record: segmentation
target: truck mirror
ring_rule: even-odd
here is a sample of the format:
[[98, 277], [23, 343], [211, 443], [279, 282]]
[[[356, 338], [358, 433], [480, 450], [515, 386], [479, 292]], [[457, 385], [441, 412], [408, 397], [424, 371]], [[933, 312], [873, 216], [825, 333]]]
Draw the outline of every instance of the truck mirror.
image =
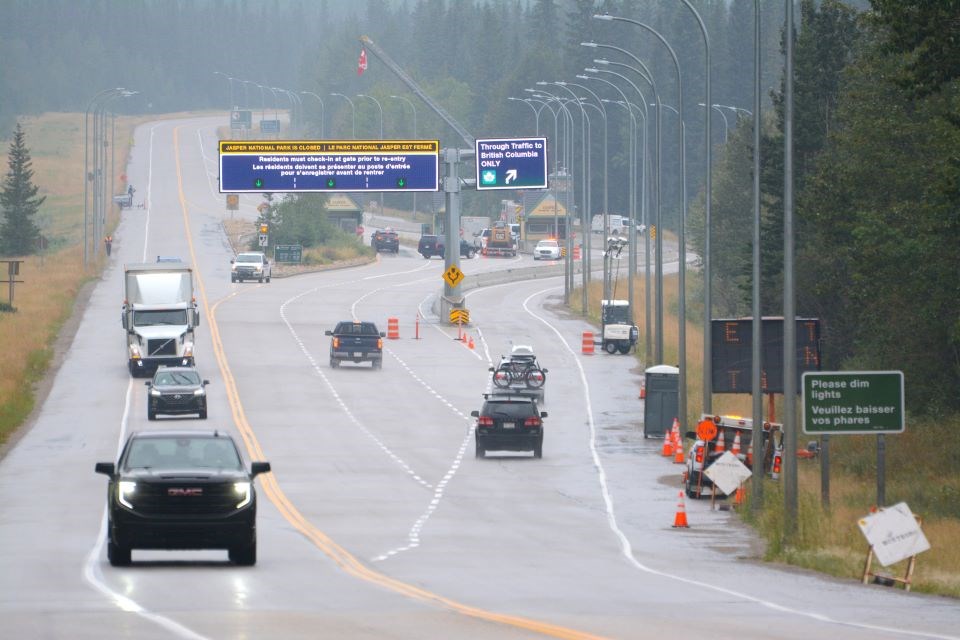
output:
[[269, 462], [253, 462], [251, 465], [251, 477], [254, 477], [262, 473], [271, 472], [271, 466]]
[[99, 462], [95, 464], [95, 472], [111, 476], [115, 475], [115, 467], [114, 463], [110, 462]]
[[379, 333], [380, 337], [386, 337], [386, 333], [382, 331], [380, 332]]
[[152, 386], [152, 382], [150, 381], [145, 381], [145, 383], [144, 383], [146, 387], [150, 387]]
[[478, 410], [474, 410], [469, 414], [473, 417], [478, 418], [479, 416], [479, 412]]
[[330, 336], [334, 335], [333, 334], [332, 330], [325, 330], [324, 335]]
[[543, 410], [540, 414], [540, 417], [543, 418], [547, 418], [548, 416], [548, 412], [544, 411]]
[[203, 380], [203, 385], [205, 386], [210, 384], [210, 381], [206, 379]]

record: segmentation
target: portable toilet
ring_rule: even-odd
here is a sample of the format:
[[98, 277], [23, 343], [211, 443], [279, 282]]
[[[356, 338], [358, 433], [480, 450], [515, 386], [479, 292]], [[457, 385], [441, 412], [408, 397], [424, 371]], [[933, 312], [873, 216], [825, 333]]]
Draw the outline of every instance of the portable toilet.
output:
[[647, 368], [645, 372], [644, 438], [663, 437], [664, 433], [671, 429], [674, 418], [680, 417], [679, 410], [679, 368], [667, 365], [658, 365]]

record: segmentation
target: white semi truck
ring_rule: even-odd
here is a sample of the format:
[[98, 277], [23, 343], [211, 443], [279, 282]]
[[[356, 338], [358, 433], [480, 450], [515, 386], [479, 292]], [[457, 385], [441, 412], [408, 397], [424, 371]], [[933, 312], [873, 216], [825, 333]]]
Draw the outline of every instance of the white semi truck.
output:
[[124, 301], [122, 309], [122, 325], [125, 329], [128, 366], [131, 376], [150, 375], [161, 365], [178, 366], [192, 366], [194, 362], [194, 330], [199, 324], [199, 313], [194, 295], [193, 269], [185, 263], [140, 263], [124, 265]]

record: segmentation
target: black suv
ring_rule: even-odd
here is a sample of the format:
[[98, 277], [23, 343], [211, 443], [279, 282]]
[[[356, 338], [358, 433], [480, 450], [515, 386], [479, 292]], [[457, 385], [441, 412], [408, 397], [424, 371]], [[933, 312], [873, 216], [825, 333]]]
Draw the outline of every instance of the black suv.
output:
[[475, 431], [476, 443], [475, 456], [482, 459], [488, 450], [505, 451], [532, 451], [535, 458], [542, 458], [543, 426], [542, 419], [547, 417], [547, 411], [540, 411], [535, 397], [501, 394], [484, 394], [485, 400], [481, 411], [471, 411], [471, 416], [477, 418]]
[[399, 241], [398, 232], [388, 228], [383, 230], [377, 230], [372, 234], [371, 241], [371, 247], [378, 252], [387, 252], [398, 253], [399, 249]]
[[[418, 251], [424, 258], [428, 259], [433, 256], [437, 256], [444, 257], [445, 251], [445, 240], [443, 236], [431, 235], [421, 236], [418, 246]], [[460, 242], [460, 256], [472, 259], [476, 254], [476, 248], [461, 237]]]
[[115, 567], [131, 563], [131, 549], [227, 549], [230, 560], [241, 565], [256, 564], [256, 498], [253, 480], [256, 475], [271, 471], [269, 462], [253, 462], [249, 472], [245, 469], [234, 439], [221, 431], [135, 431], [128, 438], [117, 462], [98, 462], [94, 471], [110, 476], [107, 497], [108, 519], [108, 561]]
[[148, 420], [155, 420], [158, 414], [173, 415], [198, 413], [200, 419], [207, 419], [207, 399], [205, 387], [210, 381], [201, 378], [195, 367], [166, 367], [162, 366], [157, 369], [152, 380], [144, 383], [149, 389], [148, 395], [147, 412]]

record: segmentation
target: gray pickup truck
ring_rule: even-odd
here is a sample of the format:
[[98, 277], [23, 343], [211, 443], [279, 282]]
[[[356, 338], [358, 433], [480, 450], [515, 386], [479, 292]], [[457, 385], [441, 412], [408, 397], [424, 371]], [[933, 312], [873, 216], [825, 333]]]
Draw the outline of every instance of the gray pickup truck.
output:
[[371, 362], [373, 368], [378, 369], [382, 367], [382, 352], [384, 332], [379, 332], [374, 322], [350, 321], [340, 321], [334, 329], [325, 331], [325, 335], [331, 336], [330, 351], [330, 368], [337, 368], [341, 362], [346, 361], [357, 363], [364, 362]]

